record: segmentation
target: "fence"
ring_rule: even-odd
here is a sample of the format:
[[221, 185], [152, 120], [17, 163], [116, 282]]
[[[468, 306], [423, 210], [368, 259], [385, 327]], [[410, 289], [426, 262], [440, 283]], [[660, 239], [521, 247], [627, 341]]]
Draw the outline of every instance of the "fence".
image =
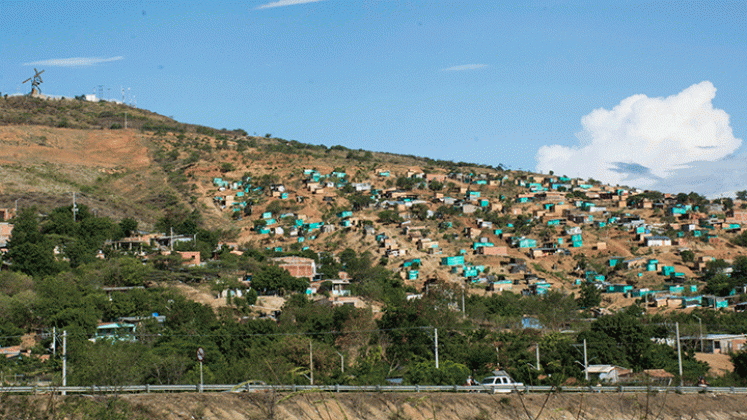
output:
[[[47, 386], [14, 386], [0, 387], [0, 393], [15, 393], [24, 394], [43, 393], [96, 394], [171, 392], [263, 392], [271, 391], [284, 392], [314, 391], [321, 392], [356, 392], [363, 393], [404, 392], [408, 393], [431, 392], [466, 393], [483, 392], [488, 393], [491, 389], [481, 386], [443, 386], [421, 385], [354, 386], [342, 385], [243, 385], [239, 384], [207, 385], [140, 385], [116, 386], [67, 386], [63, 387]], [[557, 388], [550, 386], [521, 386], [513, 388], [501, 388], [502, 392], [541, 393], [557, 392], [568, 393], [640, 393], [653, 392], [664, 393], [671, 392], [685, 394], [703, 393], [716, 394], [747, 394], [747, 387], [702, 387], [626, 386], [568, 386]]]

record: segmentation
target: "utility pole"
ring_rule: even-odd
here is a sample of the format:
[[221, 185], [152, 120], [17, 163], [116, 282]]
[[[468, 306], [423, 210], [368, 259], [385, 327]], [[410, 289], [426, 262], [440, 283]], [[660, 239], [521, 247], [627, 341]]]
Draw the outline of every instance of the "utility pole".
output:
[[53, 339], [51, 345], [53, 353], [53, 356], [56, 356], [56, 327], [53, 327]]
[[586, 339], [583, 340], [584, 356], [585, 378], [586, 382], [590, 381], [589, 380], [588, 363], [587, 352], [587, 348]]
[[125, 111], [124, 118], [124, 129], [127, 129], [127, 111]]
[[464, 317], [465, 315], [465, 289], [463, 284], [462, 289], [462, 313]]
[[[67, 338], [67, 332], [65, 329], [63, 332], [63, 355], [62, 359], [63, 363], [62, 368], [62, 388], [66, 387], [67, 362], [67, 354], [66, 350]], [[66, 395], [66, 391], [63, 388], [62, 395]]]
[[313, 354], [313, 340], [310, 339], [310, 344], [309, 342], [310, 348], [310, 384], [314, 386], [314, 375]]
[[540, 369], [540, 354], [539, 345], [537, 342], [536, 347], [536, 370], [539, 371]]
[[695, 315], [693, 315], [697, 320], [698, 318], [699, 326], [699, 332], [700, 350], [702, 354], [704, 351], [703, 337], [702, 322], [701, 318]]
[[171, 227], [170, 230], [170, 239], [169, 237], [170, 250], [173, 251], [173, 227]]
[[344, 355], [338, 351], [336, 351], [337, 353], [341, 358], [341, 372], [344, 373]]
[[679, 327], [678, 322], [674, 325], [676, 325], [676, 329], [677, 349], [678, 358], [679, 370], [680, 382], [680, 386], [683, 386], [683, 376], [682, 378], [683, 372], [682, 366], [681, 349], [680, 340]]
[[437, 328], [434, 328], [434, 337], [435, 357], [435, 361], [436, 369], [439, 369], [439, 362], [438, 343], [438, 335]]

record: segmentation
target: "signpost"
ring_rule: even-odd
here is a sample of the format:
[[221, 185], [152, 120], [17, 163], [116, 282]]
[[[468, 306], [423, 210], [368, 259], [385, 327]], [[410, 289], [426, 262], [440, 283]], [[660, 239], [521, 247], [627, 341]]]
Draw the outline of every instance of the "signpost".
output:
[[199, 392], [202, 393], [203, 391], [203, 363], [205, 356], [205, 352], [203, 348], [199, 346], [196, 353], [197, 359], [200, 363], [200, 385]]

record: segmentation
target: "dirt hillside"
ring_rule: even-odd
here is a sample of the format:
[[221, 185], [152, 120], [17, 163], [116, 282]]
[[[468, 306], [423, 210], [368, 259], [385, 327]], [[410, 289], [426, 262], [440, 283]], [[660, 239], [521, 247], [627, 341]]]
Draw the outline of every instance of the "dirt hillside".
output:
[[[307, 392], [290, 394], [254, 393], [243, 394], [221, 393], [189, 394], [152, 394], [126, 395], [120, 398], [129, 406], [125, 418], [140, 418], [173, 420], [192, 419], [234, 420], [255, 419], [349, 420], [368, 419], [454, 420], [477, 419], [513, 420], [518, 419], [587, 419], [592, 420], [649, 419], [673, 420], [678, 419], [707, 419], [718, 420], [743, 419], [747, 417], [747, 409], [744, 405], [744, 396], [700, 394], [696, 395], [680, 395], [672, 393], [646, 394], [590, 394], [520, 395], [499, 396], [484, 394], [431, 394], [427, 393], [393, 394], [369, 393], [344, 394]], [[112, 400], [104, 397], [73, 396], [64, 401], [39, 396], [37, 403], [49, 409], [51, 402], [59, 414], [65, 406], [82, 406], [81, 400], [94, 400], [99, 405], [113, 407]]]

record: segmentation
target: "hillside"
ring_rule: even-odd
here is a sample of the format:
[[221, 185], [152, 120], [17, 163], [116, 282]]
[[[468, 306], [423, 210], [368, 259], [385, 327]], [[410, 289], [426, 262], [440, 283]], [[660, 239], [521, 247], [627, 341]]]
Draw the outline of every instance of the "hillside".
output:
[[[0, 99], [0, 230], [5, 271], [0, 273], [0, 322], [2, 350], [21, 358], [39, 356], [38, 364], [0, 363], [0, 373], [19, 374], [26, 383], [60, 383], [59, 355], [50, 345], [49, 331], [72, 331], [71, 384], [194, 383], [201, 377], [193, 355], [199, 345], [208, 352], [206, 383], [237, 383], [251, 379], [279, 384], [317, 382], [333, 384], [382, 384], [392, 381], [453, 384], [503, 369], [524, 383], [561, 385], [587, 381], [580, 361], [588, 346], [588, 360], [621, 371], [622, 380], [639, 384], [656, 374], [693, 384], [701, 377], [730, 387], [743, 383], [741, 352], [747, 313], [739, 311], [747, 283], [747, 202], [728, 199], [710, 201], [696, 194], [667, 194], [553, 174], [537, 174], [492, 167], [320, 145], [188, 124], [141, 110], [111, 103], [16, 97]], [[107, 363], [110, 350], [126, 361], [126, 368]], [[96, 343], [124, 335], [121, 347]], [[673, 347], [680, 333], [683, 362]]]
[[[693, 264], [683, 264], [678, 251], [688, 247], [700, 258], [732, 259], [743, 251], [727, 242], [742, 229], [719, 232], [718, 239], [706, 242], [692, 239], [690, 233], [675, 241], [681, 246], [643, 247], [645, 236], [621, 229], [618, 221], [639, 219], [662, 233], [676, 233], [682, 221], [665, 215], [678, 202], [663, 195], [657, 206], [625, 207], [625, 200], [637, 192], [574, 180], [405, 156], [334, 147], [308, 145], [295, 141], [247, 135], [244, 130], [221, 130], [186, 124], [144, 110], [106, 102], [91, 103], [80, 100], [48, 100], [26, 97], [13, 97], [0, 100], [0, 207], [37, 206], [43, 211], [71, 203], [74, 192], [77, 202], [114, 219], [135, 218], [146, 231], [165, 216], [177, 218], [196, 213], [205, 227], [227, 231], [231, 242], [289, 250], [340, 251], [348, 247], [383, 259], [390, 270], [399, 270], [403, 261], [416, 260], [419, 267], [416, 275], [401, 272], [419, 290], [427, 279], [459, 282], [477, 267], [477, 277], [486, 272], [520, 285], [501, 284], [499, 288], [517, 292], [528, 288], [537, 279], [524, 281], [527, 272], [534, 273], [557, 290], [576, 291], [579, 260], [608, 276], [610, 282], [625, 283], [641, 288], [661, 288], [664, 280], [656, 271], [614, 270], [607, 263], [608, 257], [658, 259], [658, 266], [670, 266], [687, 279], [697, 278], [699, 270]], [[291, 215], [294, 220], [328, 225], [323, 230], [301, 236], [282, 215]], [[554, 221], [584, 229], [578, 246], [568, 247], [571, 237]], [[532, 247], [565, 247], [568, 252], [532, 259]], [[465, 254], [464, 266], [455, 271], [441, 265], [441, 257]], [[612, 294], [604, 298], [605, 305], [617, 309], [633, 302]], [[275, 224], [260, 232], [255, 226], [269, 207]], [[592, 205], [601, 209], [604, 223], [582, 220]], [[406, 224], [380, 223], [379, 212], [388, 209]], [[534, 241], [528, 248], [511, 247], [511, 236], [520, 234]], [[478, 255], [476, 249], [483, 242], [500, 249], [496, 256]], [[511, 273], [511, 261], [527, 261], [525, 269]], [[475, 283], [471, 293], [484, 293], [484, 283]], [[373, 197], [356, 206], [351, 201], [367, 195]], [[679, 219], [696, 220], [697, 213], [683, 214]], [[571, 205], [576, 199], [585, 204], [580, 210]], [[553, 181], [563, 187], [547, 190]], [[527, 228], [513, 225], [526, 222]], [[484, 218], [486, 227], [477, 226]]]

